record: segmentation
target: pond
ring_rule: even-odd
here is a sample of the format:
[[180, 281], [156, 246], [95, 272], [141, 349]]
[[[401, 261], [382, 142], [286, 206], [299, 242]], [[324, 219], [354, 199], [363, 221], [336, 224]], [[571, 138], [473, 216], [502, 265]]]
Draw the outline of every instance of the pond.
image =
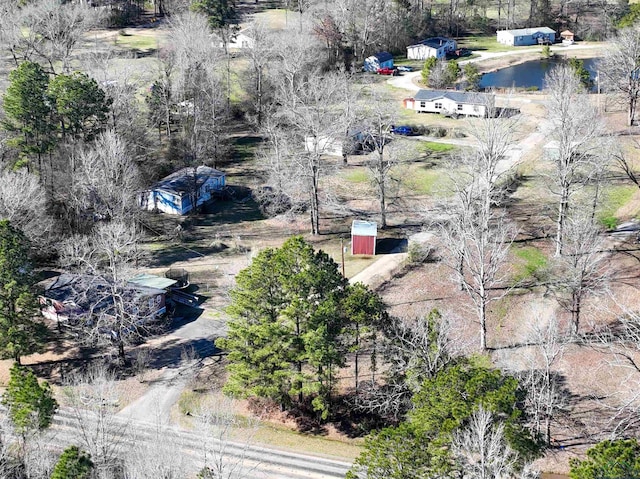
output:
[[[536, 87], [541, 91], [544, 87], [544, 80], [546, 73], [559, 63], [557, 60], [549, 59], [539, 59], [508, 67], [482, 75], [480, 82], [480, 88], [494, 87], [499, 88], [525, 88]], [[584, 59], [584, 66], [591, 74], [593, 79], [596, 75], [596, 67], [597, 58]]]

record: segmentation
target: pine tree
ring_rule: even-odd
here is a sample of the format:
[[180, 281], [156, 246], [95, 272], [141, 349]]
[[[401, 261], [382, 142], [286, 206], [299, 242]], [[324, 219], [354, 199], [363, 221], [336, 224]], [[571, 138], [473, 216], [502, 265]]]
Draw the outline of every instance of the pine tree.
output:
[[349, 308], [344, 307], [350, 291], [347, 280], [339, 273], [337, 264], [323, 251], [314, 252], [313, 248], [299, 236], [288, 240], [281, 248], [263, 250], [253, 261], [250, 266], [236, 276], [237, 286], [231, 293], [232, 303], [228, 310], [232, 318], [228, 323], [229, 331], [227, 339], [220, 341], [220, 346], [228, 350], [229, 380], [225, 387], [226, 392], [244, 397], [253, 396], [270, 398], [279, 402], [284, 407], [290, 406], [296, 398], [299, 404], [310, 398], [314, 409], [326, 418], [329, 412], [336, 368], [343, 366], [348, 345], [344, 339], [346, 327], [349, 321], [348, 312], [355, 315], [356, 302], [352, 302]]
[[52, 79], [48, 86], [47, 92], [54, 106], [54, 115], [58, 120], [63, 138], [68, 136], [89, 141], [93, 140], [99, 132], [104, 129], [111, 100], [106, 98], [105, 92], [100, 88], [96, 81], [84, 73], [78, 72], [69, 75], [58, 75]]
[[47, 94], [48, 76], [41, 66], [36, 63], [26, 61], [9, 74], [10, 83], [3, 98], [6, 119], [3, 123], [4, 129], [14, 134], [11, 144], [19, 149], [23, 156], [28, 157], [34, 155], [38, 158], [40, 169], [41, 157], [52, 148], [55, 142], [55, 126], [51, 116], [52, 112]]
[[39, 351], [46, 340], [47, 328], [42, 323], [33, 319], [38, 314], [37, 301], [31, 290], [32, 278], [28, 246], [28, 240], [20, 231], [12, 227], [8, 221], [4, 220], [0, 222], [0, 358], [6, 359], [11, 358], [19, 363], [22, 355]]
[[82, 451], [76, 446], [70, 446], [63, 452], [55, 466], [50, 479], [90, 479], [93, 466], [90, 456]]
[[53, 397], [51, 389], [47, 382], [39, 384], [37, 378], [31, 370], [14, 363], [10, 371], [10, 377], [7, 389], [2, 398], [2, 404], [8, 408], [11, 421], [22, 435], [31, 430], [39, 430], [46, 429], [52, 422], [53, 416], [58, 406], [57, 402]]

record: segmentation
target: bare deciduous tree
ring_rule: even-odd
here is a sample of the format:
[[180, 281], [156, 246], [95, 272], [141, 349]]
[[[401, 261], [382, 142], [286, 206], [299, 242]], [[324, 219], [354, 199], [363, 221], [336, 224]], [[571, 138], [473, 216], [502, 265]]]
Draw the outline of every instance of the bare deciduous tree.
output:
[[609, 90], [616, 91], [624, 97], [628, 112], [627, 125], [632, 127], [635, 117], [638, 100], [640, 96], [640, 70], [638, 66], [640, 59], [640, 28], [634, 26], [618, 30], [616, 35], [611, 38], [611, 46], [607, 48], [599, 65], [599, 72], [601, 76], [603, 85]]
[[609, 277], [606, 260], [607, 256], [603, 249], [603, 239], [600, 235], [600, 228], [591, 214], [577, 211], [565, 218], [564, 250], [562, 255], [556, 259], [557, 273], [558, 277], [556, 289], [561, 295], [566, 293], [566, 298], [561, 296], [560, 303], [571, 313], [573, 334], [578, 334], [580, 324], [583, 301], [588, 296], [603, 293], [606, 289]]
[[585, 96], [583, 87], [574, 70], [568, 65], [554, 67], [544, 80], [549, 94], [548, 106], [549, 120], [553, 128], [550, 136], [554, 141], [554, 147], [549, 153], [556, 168], [552, 179], [554, 187], [552, 191], [558, 198], [558, 211], [556, 221], [556, 256], [562, 254], [566, 237], [565, 225], [572, 198], [576, 190], [583, 186], [588, 182], [592, 172], [597, 170], [598, 138], [604, 130], [602, 122], [597, 111]]
[[383, 357], [385, 364], [385, 384], [378, 384], [374, 376], [370, 382], [363, 382], [353, 406], [360, 410], [397, 420], [410, 408], [411, 396], [419, 390], [425, 379], [432, 378], [460, 354], [462, 347], [448, 318], [434, 309], [423, 319], [398, 318], [390, 317], [383, 330], [383, 337], [372, 343], [372, 370], [375, 371], [376, 358], [379, 353]]
[[66, 3], [59, 0], [42, 0], [33, 4], [29, 4], [26, 9], [27, 27], [34, 32], [24, 37], [33, 40], [30, 46], [42, 59], [47, 62], [52, 72], [57, 74], [56, 65], [59, 61], [61, 65], [61, 72], [66, 73], [70, 72], [70, 61], [73, 50], [87, 31], [101, 22], [104, 10], [95, 8], [84, 2], [70, 2]]
[[[201, 407], [196, 416], [198, 433], [202, 439], [202, 452], [204, 457], [203, 474], [203, 479], [240, 479], [250, 476], [253, 468], [245, 459], [247, 449], [257, 429], [257, 422], [247, 419], [241, 420], [234, 412], [234, 400], [224, 397], [206, 406]], [[242, 430], [244, 442], [243, 446], [232, 441], [232, 433]]]
[[78, 438], [83, 448], [90, 454], [99, 478], [109, 479], [113, 471], [120, 463], [121, 452], [130, 437], [130, 433], [125, 422], [115, 417], [122, 398], [117, 386], [116, 378], [107, 368], [104, 364], [97, 364], [93, 363], [84, 372], [73, 375], [62, 391], [69, 407], [79, 434]]
[[139, 257], [138, 242], [141, 236], [134, 226], [118, 221], [99, 224], [89, 236], [73, 236], [64, 242], [61, 253], [63, 264], [85, 274], [85, 280], [79, 282], [76, 297], [72, 298], [76, 304], [83, 306], [78, 320], [81, 332], [89, 341], [116, 345], [120, 359], [126, 364], [125, 346], [143, 336], [155, 327], [154, 304], [140, 295], [136, 289], [126, 282], [131, 276], [130, 269]]
[[55, 454], [51, 449], [50, 444], [53, 434], [48, 431], [33, 435], [26, 438], [23, 450], [22, 462], [24, 466], [24, 472], [27, 479], [49, 479], [53, 471], [57, 458]]
[[273, 34], [267, 29], [265, 25], [255, 20], [248, 28], [248, 34], [254, 41], [253, 48], [248, 49], [248, 57], [251, 65], [248, 79], [251, 83], [249, 88], [247, 88], [250, 96], [255, 116], [255, 123], [259, 129], [262, 125], [265, 114], [265, 106], [267, 102], [265, 97], [269, 97], [269, 78], [267, 70], [272, 58], [274, 45], [273, 44]]
[[107, 131], [99, 136], [94, 144], [80, 151], [72, 161], [72, 179], [70, 191], [70, 202], [78, 218], [86, 220], [104, 219], [108, 220], [117, 219], [123, 221], [131, 221], [138, 211], [137, 196], [141, 183], [140, 174], [136, 165], [130, 156], [122, 139], [114, 131]]
[[384, 0], [338, 0], [335, 4], [336, 11], [335, 16], [336, 20], [341, 31], [343, 32], [346, 42], [352, 49], [358, 62], [362, 62], [369, 54], [373, 53], [375, 48], [379, 48], [382, 42], [381, 39], [384, 33], [379, 27], [387, 20], [387, 6]]
[[124, 465], [123, 479], [181, 479], [188, 475], [187, 472], [193, 469], [184, 452], [181, 437], [177, 434], [175, 429], [164, 425], [155, 425], [154, 429], [150, 436], [141, 433], [140, 439], [135, 439], [133, 448], [122, 454]]
[[527, 392], [525, 405], [531, 421], [533, 431], [545, 439], [547, 445], [551, 445], [551, 425], [558, 411], [567, 405], [567, 393], [560, 383], [560, 377], [554, 369], [563, 356], [566, 339], [561, 332], [557, 318], [554, 314], [546, 315], [537, 307], [533, 312], [531, 331], [529, 339], [535, 349], [536, 355], [526, 352], [525, 360], [529, 361], [529, 368], [522, 373], [523, 379], [523, 387]]
[[364, 97], [360, 112], [363, 118], [362, 123], [363, 129], [362, 133], [365, 146], [370, 146], [374, 149], [366, 163], [376, 194], [380, 210], [381, 228], [387, 228], [387, 211], [390, 201], [396, 198], [399, 188], [401, 177], [396, 174], [404, 152], [402, 146], [398, 144], [401, 140], [391, 140], [391, 127], [396, 123], [395, 110], [389, 107], [390, 103], [388, 98], [373, 93]]
[[452, 448], [453, 453], [462, 470], [462, 477], [471, 477], [475, 479], [513, 479], [527, 476], [520, 474], [518, 463], [518, 454], [506, 443], [504, 427], [493, 414], [480, 406], [472, 415], [466, 427], [455, 433]]
[[455, 202], [448, 223], [441, 229], [444, 245], [449, 253], [450, 264], [454, 273], [454, 279], [469, 296], [472, 302], [480, 329], [480, 345], [482, 349], [487, 349], [487, 309], [489, 304], [503, 297], [507, 292], [493, 292], [493, 288], [506, 280], [507, 274], [503, 269], [514, 235], [505, 220], [504, 212], [492, 207], [492, 182], [488, 184], [476, 175], [474, 170], [470, 170], [472, 177], [467, 184], [458, 188], [455, 197]]
[[53, 229], [53, 221], [47, 211], [48, 204], [45, 192], [37, 176], [29, 173], [24, 169], [14, 171], [7, 171], [0, 173], [0, 218], [9, 220], [15, 227], [19, 229], [33, 242], [40, 245], [47, 242]]
[[173, 78], [171, 83], [178, 106], [178, 113], [176, 117], [181, 127], [182, 154], [185, 166], [196, 166], [200, 164], [210, 164], [215, 167], [224, 155], [223, 130], [228, 112], [220, 67], [223, 58], [221, 50], [213, 46], [206, 17], [192, 12], [172, 18], [170, 38], [172, 48], [171, 71]]
[[[325, 154], [338, 145], [342, 145], [349, 120], [345, 115], [344, 100], [347, 93], [346, 83], [349, 79], [342, 74], [317, 75], [313, 74], [302, 80], [295, 81], [294, 97], [281, 104], [281, 111], [276, 115], [279, 128], [271, 130], [282, 138], [287, 137], [288, 152], [284, 154], [282, 149], [271, 151], [278, 155], [277, 160], [280, 171], [278, 175], [284, 182], [292, 181], [303, 186], [309, 212], [311, 233], [318, 234], [320, 226], [320, 211], [321, 203], [320, 182], [330, 165], [323, 159]], [[271, 138], [271, 144], [275, 146], [276, 141], [282, 146], [285, 142]], [[289, 90], [288, 86], [283, 87], [283, 91]]]

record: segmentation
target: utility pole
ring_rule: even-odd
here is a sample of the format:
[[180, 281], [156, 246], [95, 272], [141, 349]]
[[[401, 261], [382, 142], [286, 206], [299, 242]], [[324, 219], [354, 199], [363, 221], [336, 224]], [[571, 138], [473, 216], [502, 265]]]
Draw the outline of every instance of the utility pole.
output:
[[343, 237], [341, 237], [340, 240], [341, 253], [341, 257], [342, 273], [343, 277], [346, 277], [345, 272], [345, 259], [344, 252], [345, 254], [345, 249], [343, 245]]

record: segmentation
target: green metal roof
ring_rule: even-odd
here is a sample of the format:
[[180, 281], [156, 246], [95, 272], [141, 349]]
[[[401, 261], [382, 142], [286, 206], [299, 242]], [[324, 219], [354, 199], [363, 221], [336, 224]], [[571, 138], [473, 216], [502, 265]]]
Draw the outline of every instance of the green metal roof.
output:
[[140, 274], [127, 281], [130, 283], [146, 287], [161, 289], [165, 289], [175, 284], [178, 281], [171, 279], [167, 278], [149, 274]]

